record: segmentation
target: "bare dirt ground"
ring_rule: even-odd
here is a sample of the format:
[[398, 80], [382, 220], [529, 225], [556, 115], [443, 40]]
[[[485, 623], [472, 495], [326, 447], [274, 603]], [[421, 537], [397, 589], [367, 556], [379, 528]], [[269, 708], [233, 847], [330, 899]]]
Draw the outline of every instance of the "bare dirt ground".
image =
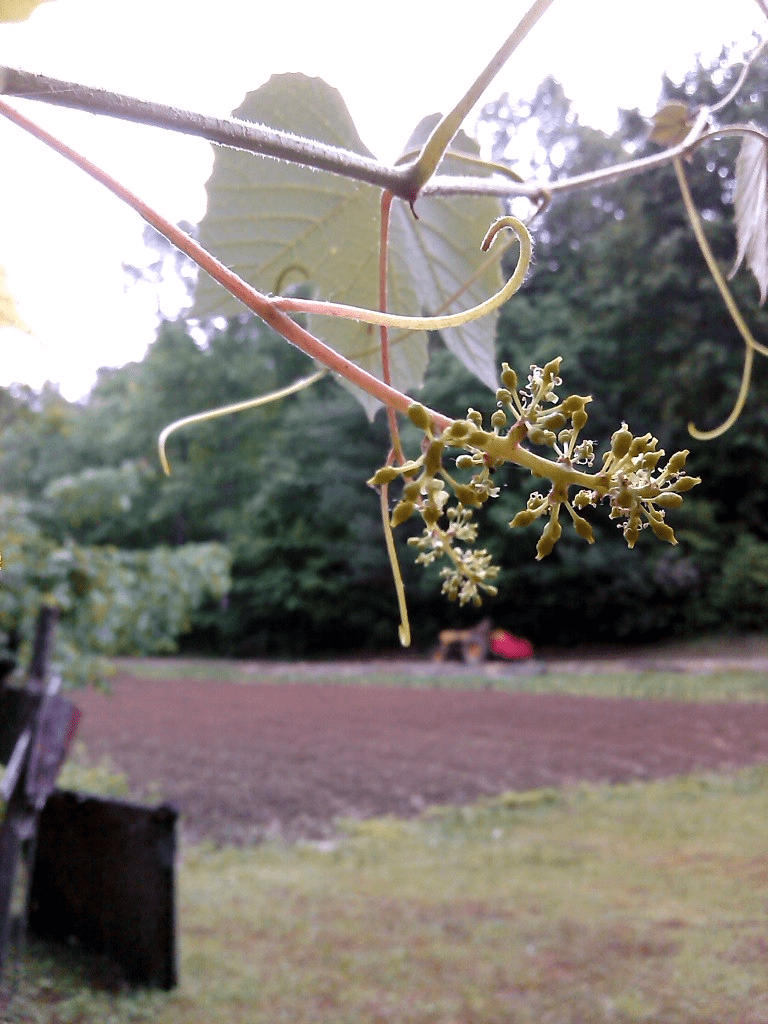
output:
[[[138, 793], [155, 790], [179, 807], [186, 835], [239, 844], [278, 834], [290, 839], [332, 836], [336, 818], [388, 814], [410, 817], [430, 804], [467, 803], [487, 794], [588, 781], [622, 782], [768, 762], [768, 704], [725, 703], [701, 704], [479, 691], [350, 686], [333, 681], [361, 668], [350, 663], [296, 666], [253, 663], [249, 685], [214, 680], [135, 679], [124, 669], [113, 681], [113, 696], [84, 691], [74, 698], [84, 712], [79, 734], [91, 756], [108, 755]], [[655, 649], [653, 667], [675, 664], [682, 670], [706, 670], [708, 654], [671, 654]], [[758, 650], [729, 652], [742, 665], [768, 669], [766, 644]], [[623, 662], [606, 656], [592, 667], [619, 667]], [[268, 677], [289, 672], [293, 681], [275, 685]], [[571, 652], [573, 663], [585, 669], [584, 652]], [[636, 653], [630, 660], [636, 669], [641, 664]], [[310, 674], [323, 683], [301, 681]]]

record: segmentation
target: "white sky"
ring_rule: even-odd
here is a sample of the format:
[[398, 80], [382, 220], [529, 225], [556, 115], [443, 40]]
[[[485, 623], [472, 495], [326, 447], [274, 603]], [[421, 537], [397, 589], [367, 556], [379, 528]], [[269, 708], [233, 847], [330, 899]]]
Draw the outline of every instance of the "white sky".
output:
[[[298, 71], [323, 77], [341, 91], [367, 145], [381, 158], [393, 159], [422, 115], [451, 107], [525, 11], [529, 0], [479, 0], [473, 5], [427, 0], [389, 0], [381, 6], [352, 0], [289, 0], [287, 4], [186, 0], [52, 0], [19, 25], [0, 25], [0, 63], [223, 116], [273, 73]], [[153, 337], [153, 309], [147, 293], [125, 292], [121, 262], [140, 259], [143, 220], [47, 148], [0, 117], [0, 265], [5, 266], [21, 315], [33, 329], [32, 336], [0, 328], [0, 383], [56, 381], [69, 399], [83, 395], [93, 382], [97, 368], [140, 358]], [[639, 107], [646, 114], [654, 111], [662, 70], [679, 77], [698, 54], [715, 56], [723, 43], [749, 46], [753, 30], [765, 36], [768, 24], [753, 0], [557, 0], [485, 95], [490, 101], [505, 91], [527, 98], [549, 72], [561, 81], [584, 121], [610, 129], [617, 107]], [[204, 184], [212, 165], [212, 147], [203, 141], [29, 101], [11, 100], [18, 108], [110, 172], [172, 220], [198, 221], [205, 210]]]

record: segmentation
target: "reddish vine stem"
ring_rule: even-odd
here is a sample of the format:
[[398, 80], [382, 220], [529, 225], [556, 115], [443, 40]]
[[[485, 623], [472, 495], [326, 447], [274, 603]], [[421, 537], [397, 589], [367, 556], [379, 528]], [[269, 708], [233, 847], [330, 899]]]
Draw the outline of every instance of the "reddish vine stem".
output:
[[[216, 281], [288, 341], [389, 408], [406, 414], [412, 399], [361, 368], [312, 335], [275, 306], [269, 299], [230, 270], [192, 238], [100, 168], [0, 99], [0, 113], [21, 128], [73, 163], [129, 206]], [[451, 418], [430, 409], [436, 428], [445, 429], [453, 422]]]

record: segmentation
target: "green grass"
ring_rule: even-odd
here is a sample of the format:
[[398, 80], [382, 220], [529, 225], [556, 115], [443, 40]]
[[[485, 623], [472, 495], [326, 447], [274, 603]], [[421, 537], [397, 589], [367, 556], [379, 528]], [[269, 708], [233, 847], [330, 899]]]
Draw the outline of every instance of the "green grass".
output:
[[354, 686], [381, 686], [475, 690], [485, 689], [511, 692], [567, 694], [589, 696], [692, 701], [768, 701], [768, 677], [765, 672], [742, 670], [690, 673], [675, 671], [604, 672], [588, 674], [571, 674], [549, 667], [545, 672], [534, 672], [522, 667], [516, 671], [503, 663], [493, 663], [478, 672], [452, 665], [446, 672], [427, 662], [414, 669], [371, 670], [341, 663], [334, 672], [319, 666], [316, 674], [292, 671], [290, 663], [279, 664], [261, 675], [244, 663], [232, 661], [171, 658], [167, 659], [123, 659], [118, 665], [134, 678], [152, 680], [176, 678], [202, 682], [211, 679], [245, 685], [256, 683], [283, 685], [300, 682], [322, 684], [330, 682]]
[[512, 686], [508, 683], [502, 688], [520, 692], [565, 694], [604, 697], [623, 697], [647, 700], [656, 699], [683, 701], [768, 701], [768, 678], [763, 672], [739, 670], [696, 674], [657, 671], [577, 675], [554, 672], [535, 677], [519, 677]]
[[143, 1019], [161, 1024], [279, 1024], [592, 1024], [598, 1022], [673, 1024], [730, 1024], [768, 1020], [768, 863], [768, 766], [735, 773], [621, 786], [586, 786], [508, 795], [467, 808], [433, 810], [412, 823], [383, 819], [348, 826], [346, 837], [334, 843], [290, 846], [277, 843], [239, 850], [198, 846], [185, 849], [180, 867], [181, 987], [171, 994], [106, 995], [86, 989], [87, 969], [38, 947], [26, 962], [15, 1003], [4, 1020], [70, 1024], [116, 1024]]

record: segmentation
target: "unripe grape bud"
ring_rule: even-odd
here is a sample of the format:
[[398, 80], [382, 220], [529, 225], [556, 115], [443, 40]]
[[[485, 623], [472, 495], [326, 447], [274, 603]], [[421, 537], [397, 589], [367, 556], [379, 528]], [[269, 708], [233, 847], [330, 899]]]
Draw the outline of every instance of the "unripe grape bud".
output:
[[440, 517], [440, 510], [437, 505], [431, 502], [427, 502], [422, 509], [422, 516], [426, 525], [431, 528], [435, 525]]
[[614, 433], [611, 438], [611, 451], [614, 456], [619, 459], [626, 455], [633, 440], [633, 434], [625, 427], [623, 427]]
[[584, 409], [585, 405], [592, 401], [591, 396], [586, 396], [570, 395], [562, 402], [560, 407], [563, 413], [570, 415], [578, 409]]
[[684, 449], [683, 451], [679, 451], [672, 455], [668, 461], [667, 468], [667, 472], [670, 474], [679, 473], [683, 468], [690, 451]]
[[466, 506], [480, 506], [482, 502], [473, 488], [467, 485], [460, 484], [455, 487], [454, 492], [457, 500]]
[[552, 538], [542, 535], [537, 544], [537, 549], [536, 560], [541, 560], [550, 554], [554, 546], [555, 541]]
[[473, 458], [470, 456], [465, 454], [457, 457], [456, 460], [456, 466], [461, 469], [468, 469], [472, 468], [475, 464]]
[[547, 534], [551, 536], [555, 542], [559, 539], [562, 533], [562, 528], [558, 519], [551, 518], [549, 521], [544, 530], [544, 534]]
[[557, 436], [550, 430], [542, 430], [539, 426], [529, 425], [528, 430], [528, 438], [532, 443], [550, 446], [554, 445]]
[[680, 492], [686, 492], [701, 482], [700, 478], [696, 478], [688, 476], [684, 476], [675, 481], [672, 485], [672, 490]]
[[464, 438], [470, 430], [472, 425], [465, 420], [460, 420], [452, 423], [444, 436], [445, 439], [449, 441], [454, 439], [458, 440]]
[[650, 521], [650, 526], [656, 537], [671, 544], [676, 545], [677, 543], [673, 530], [665, 522], [656, 520], [652, 518]]
[[504, 388], [499, 388], [496, 393], [496, 398], [499, 403], [503, 404], [507, 404], [511, 401], [512, 397], [511, 393], [508, 389]]
[[561, 535], [562, 531], [559, 521], [550, 519], [545, 528], [537, 545], [537, 560], [544, 558], [551, 552], [555, 544]]
[[387, 484], [395, 479], [399, 476], [399, 472], [392, 467], [381, 467], [368, 482], [369, 485], [376, 486]]
[[538, 425], [545, 429], [556, 431], [561, 429], [565, 425], [566, 421], [565, 417], [559, 412], [542, 417], [538, 422]]
[[655, 497], [653, 502], [663, 508], [676, 508], [681, 506], [683, 502], [683, 497], [679, 494], [667, 491]]
[[635, 437], [631, 443], [629, 449], [629, 453], [632, 457], [645, 452], [655, 447], [655, 440], [649, 432], [641, 437]]
[[665, 454], [663, 450], [657, 450], [659, 451], [648, 452], [643, 461], [643, 467], [648, 471], [653, 471], [660, 460]]
[[543, 377], [545, 381], [553, 378], [559, 375], [560, 368], [562, 361], [562, 357], [558, 357], [548, 362], [543, 369]]
[[510, 391], [514, 391], [517, 387], [518, 381], [517, 375], [514, 370], [511, 369], [508, 363], [504, 362], [502, 365], [502, 371], [501, 378], [503, 383]]
[[507, 418], [505, 414], [502, 410], [496, 410], [491, 417], [491, 425], [497, 428], [501, 428], [505, 426], [507, 422]]
[[535, 512], [528, 510], [523, 510], [518, 512], [509, 525], [512, 528], [527, 526], [537, 518], [537, 514]]
[[420, 497], [420, 484], [416, 481], [411, 481], [403, 487], [403, 499], [409, 501], [414, 502]]
[[573, 521], [577, 534], [591, 544], [595, 541], [592, 528], [588, 521], [582, 517], [578, 516], [573, 518]]
[[427, 475], [433, 476], [438, 472], [441, 467], [442, 456], [445, 446], [444, 442], [440, 441], [434, 441], [428, 445], [424, 464]]
[[620, 509], [628, 509], [632, 508], [633, 502], [633, 494], [628, 488], [624, 488], [617, 493], [613, 500], [614, 506]]
[[412, 403], [408, 408], [407, 412], [408, 416], [412, 423], [420, 429], [424, 431], [431, 429], [432, 424], [431, 419], [427, 410], [424, 406], [419, 403]]
[[639, 531], [637, 527], [633, 525], [627, 525], [624, 530], [624, 536], [630, 549], [634, 547], [639, 535]]
[[578, 431], [582, 429], [588, 420], [588, 414], [582, 409], [575, 411], [572, 416], [572, 422], [575, 430]]
[[394, 509], [391, 517], [390, 524], [394, 528], [406, 521], [414, 512], [415, 506], [414, 502], [405, 500], [398, 503]]

